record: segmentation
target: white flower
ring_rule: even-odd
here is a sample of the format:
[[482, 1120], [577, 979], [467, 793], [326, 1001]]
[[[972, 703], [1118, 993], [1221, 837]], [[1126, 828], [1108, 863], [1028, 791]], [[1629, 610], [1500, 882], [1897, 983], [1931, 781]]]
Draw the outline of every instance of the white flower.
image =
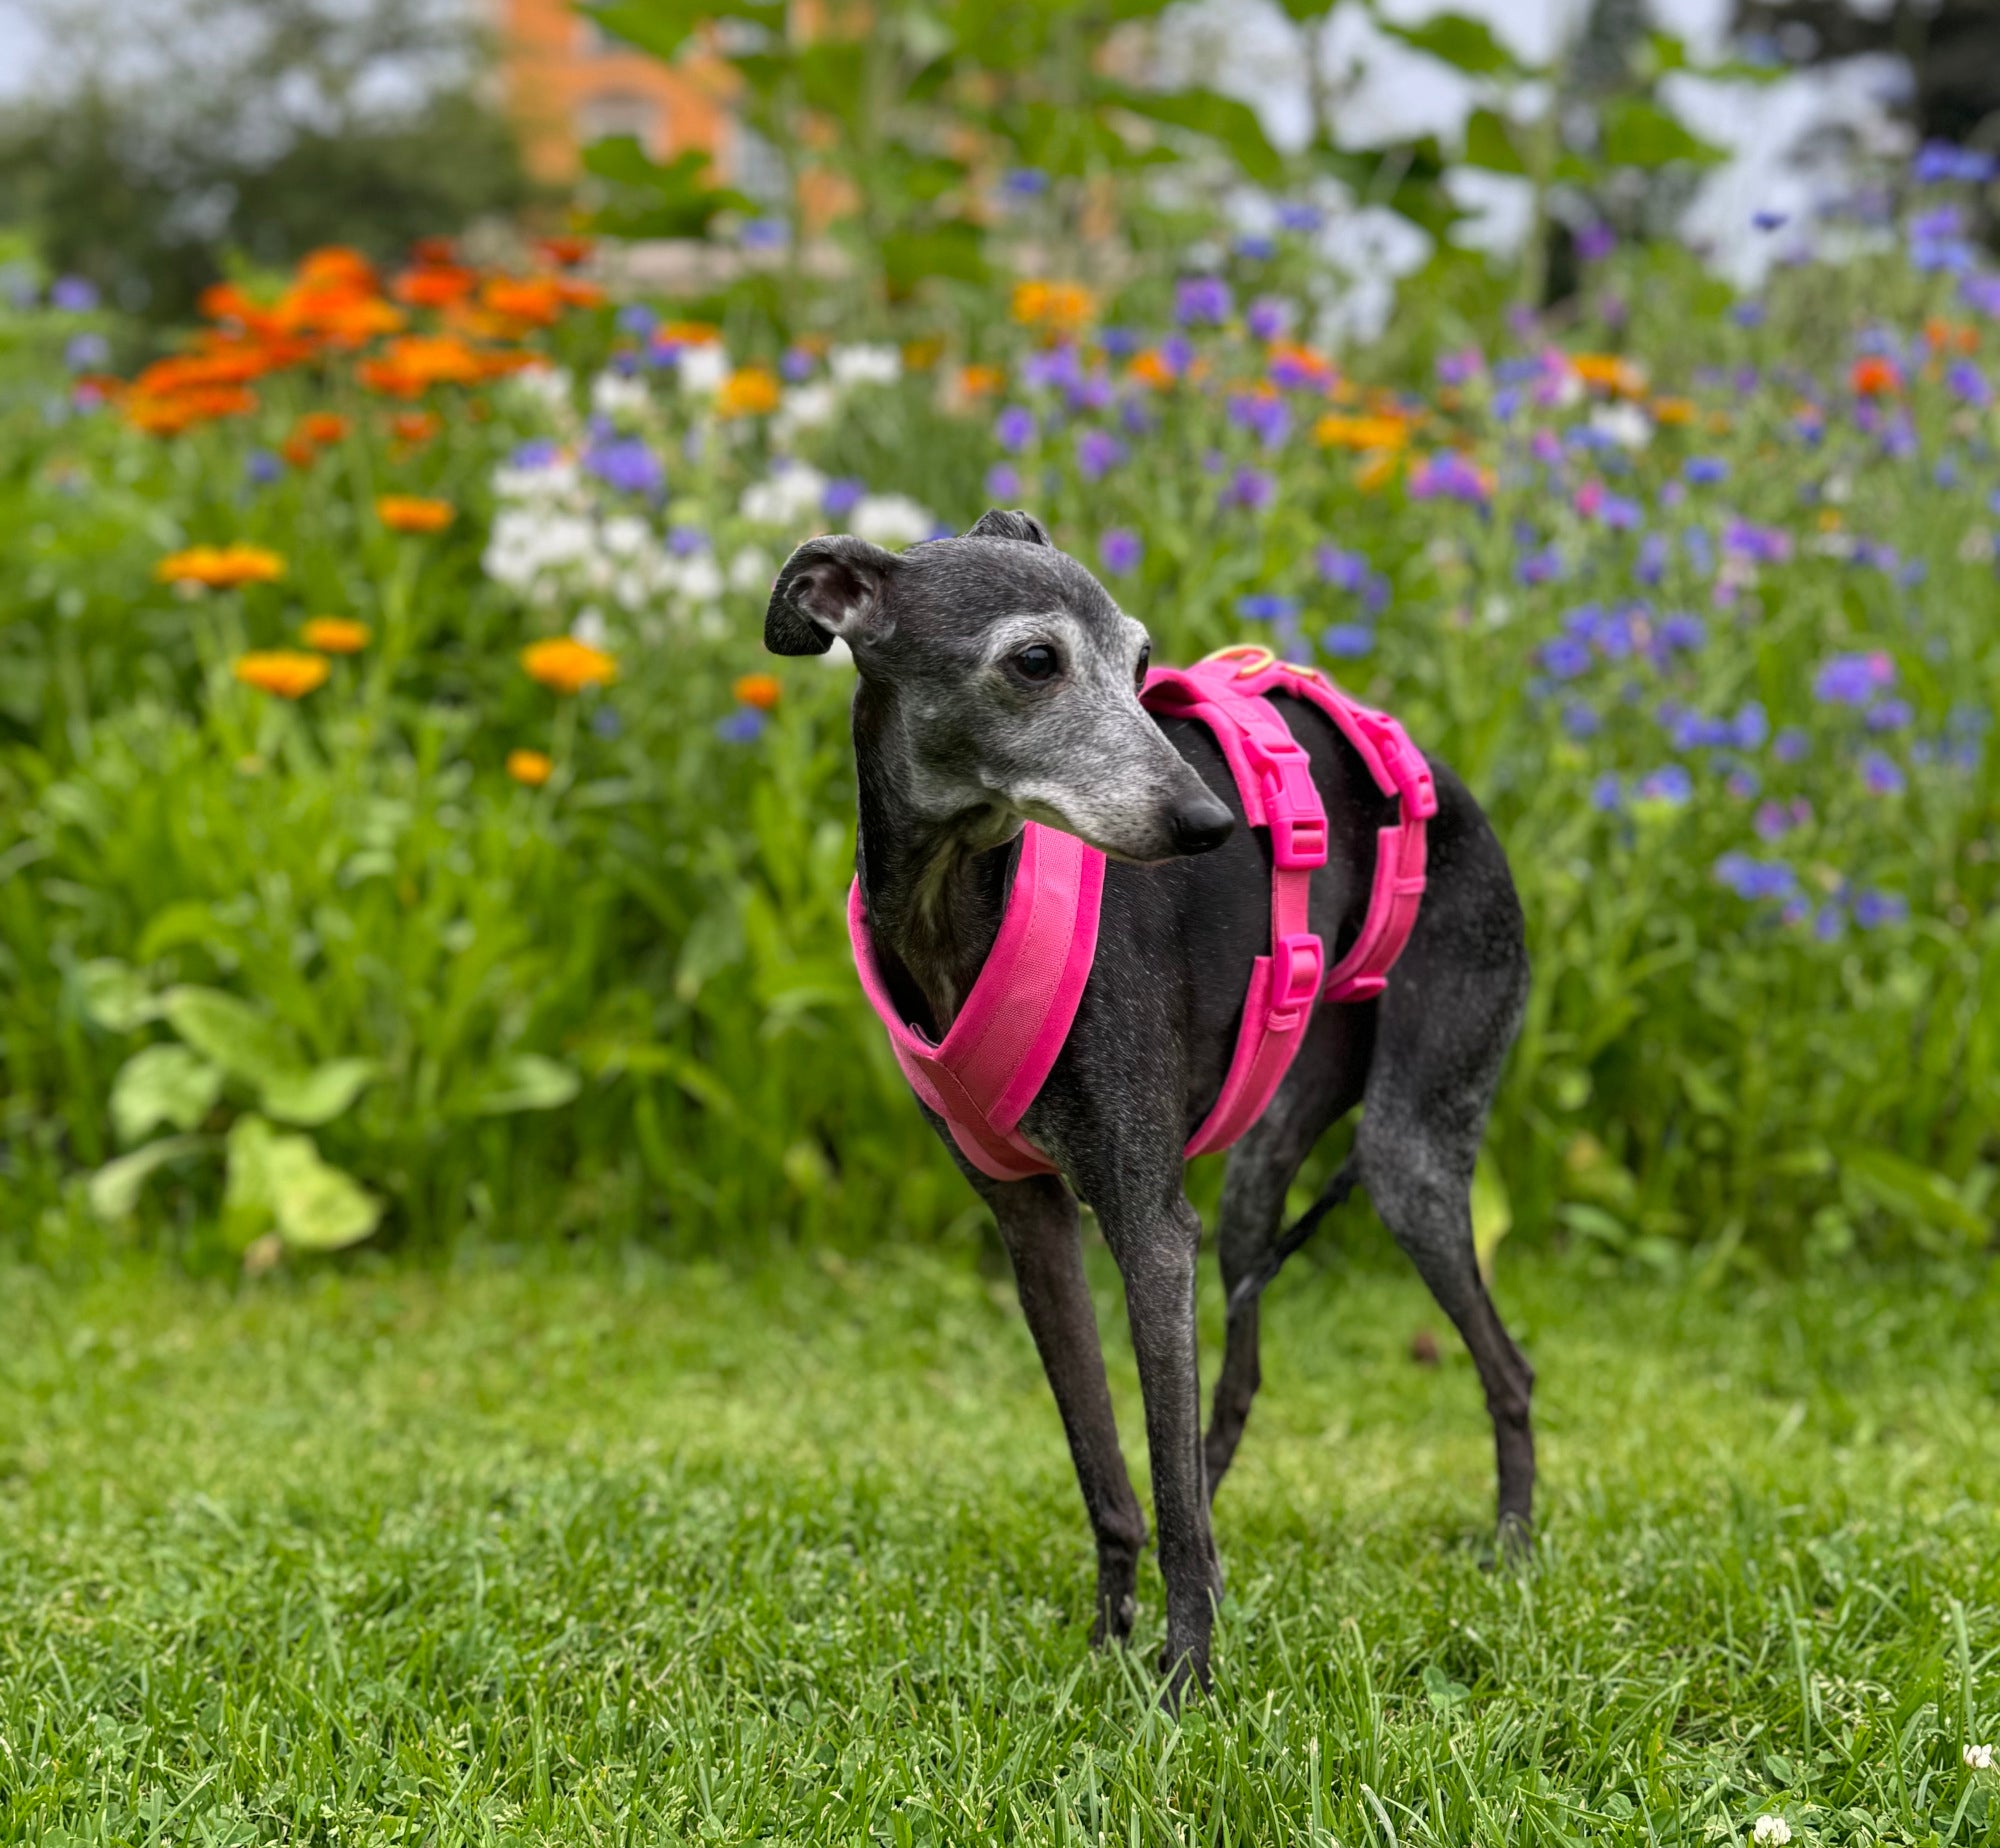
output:
[[909, 544], [928, 537], [936, 525], [934, 515], [906, 495], [865, 495], [852, 510], [851, 530], [858, 536], [880, 545]]
[[1590, 415], [1591, 428], [1623, 447], [1636, 450], [1646, 447], [1651, 439], [1653, 427], [1650, 419], [1642, 409], [1632, 404], [1598, 406]]
[[619, 558], [635, 558], [652, 544], [651, 530], [643, 520], [630, 515], [617, 515], [605, 521], [601, 533], [602, 545], [606, 551]]
[[731, 562], [728, 573], [728, 584], [731, 589], [741, 592], [766, 592], [770, 589], [775, 573], [771, 558], [758, 547], [745, 547], [737, 553]]
[[895, 346], [886, 344], [854, 344], [833, 347], [828, 354], [828, 368], [834, 383], [843, 388], [860, 384], [894, 385], [900, 378], [903, 370], [900, 354]]
[[596, 608], [590, 607], [580, 612], [570, 624], [570, 634], [573, 639], [589, 647], [601, 649], [605, 647], [610, 636], [604, 617]]
[[760, 524], [791, 528], [819, 512], [827, 478], [808, 464], [792, 460], [777, 468], [768, 479], [746, 490], [739, 507], [744, 518]]
[[669, 559], [663, 572], [663, 579], [667, 586], [688, 601], [713, 602], [721, 596], [724, 586], [721, 569], [711, 554], [704, 552], [680, 559]]
[[504, 500], [560, 499], [572, 492], [580, 483], [580, 471], [575, 461], [563, 458], [540, 467], [519, 468], [503, 466], [496, 469], [492, 480], [496, 495]]
[[836, 414], [838, 401], [834, 387], [823, 381], [796, 387], [785, 393], [772, 422], [773, 434], [782, 441], [797, 430], [822, 427], [831, 422]]
[[1757, 1818], [1754, 1826], [1753, 1841], [1761, 1848], [1782, 1848], [1791, 1841], [1791, 1831], [1788, 1823], [1781, 1815], [1763, 1814]]
[[729, 356], [719, 341], [681, 349], [678, 361], [678, 373], [683, 390], [696, 395], [714, 395], [731, 372]]
[[1967, 1768], [1976, 1771], [1990, 1770], [1994, 1763], [1994, 1747], [1989, 1744], [1968, 1744], [1963, 1747], [1962, 1758]]
[[635, 415], [643, 412], [651, 401], [644, 382], [606, 370], [598, 374], [591, 386], [591, 409], [604, 416]]

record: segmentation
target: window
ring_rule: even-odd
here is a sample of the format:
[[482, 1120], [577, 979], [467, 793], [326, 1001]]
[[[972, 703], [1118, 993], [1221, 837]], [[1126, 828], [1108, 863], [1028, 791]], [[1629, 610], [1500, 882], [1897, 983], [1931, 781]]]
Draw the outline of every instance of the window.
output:
[[663, 112], [656, 100], [630, 91], [605, 91], [586, 97], [578, 106], [575, 121], [578, 143], [585, 146], [610, 137], [634, 136], [646, 150], [656, 149], [664, 129]]

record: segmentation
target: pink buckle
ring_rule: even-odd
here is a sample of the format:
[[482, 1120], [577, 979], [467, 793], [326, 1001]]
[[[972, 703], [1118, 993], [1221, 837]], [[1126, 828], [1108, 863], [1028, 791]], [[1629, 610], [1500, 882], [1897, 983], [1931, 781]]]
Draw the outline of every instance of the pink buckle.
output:
[[1408, 807], [1410, 818], [1429, 819], [1438, 812], [1433, 778], [1429, 766], [1400, 723], [1388, 715], [1358, 705], [1352, 708], [1354, 719], [1374, 745], [1395, 790]]
[[1247, 756], [1257, 772], [1276, 868], [1284, 870], [1310, 869], [1326, 864], [1328, 849], [1327, 825], [1323, 807], [1312, 778], [1309, 754], [1293, 740], [1271, 741], [1245, 728], [1242, 735]]
[[1320, 936], [1306, 931], [1275, 938], [1268, 1023], [1271, 1031], [1281, 1033], [1293, 1030], [1316, 1002], [1324, 974], [1324, 951]]

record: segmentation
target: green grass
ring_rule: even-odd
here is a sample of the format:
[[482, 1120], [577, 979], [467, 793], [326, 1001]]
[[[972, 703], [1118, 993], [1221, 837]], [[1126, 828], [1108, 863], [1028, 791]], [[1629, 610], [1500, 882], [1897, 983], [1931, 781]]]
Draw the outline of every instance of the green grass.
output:
[[[896, 1256], [860, 1268], [786, 1257], [753, 1274], [641, 1264], [586, 1273], [328, 1274], [229, 1290], [136, 1275], [68, 1289], [26, 1271], [0, 1276], [0, 1839], [45, 1842], [627, 1841], [1428, 1843], [1740, 1841], [1760, 1812], [1784, 1814], [1798, 1842], [2000, 1842], [1999, 1774], [1969, 1774], [1961, 1747], [2000, 1735], [2000, 1280], [1961, 1272], [1695, 1290], [1605, 1279], [1522, 1255], [1506, 1264], [1501, 1300], [1540, 1367], [1544, 1534], [1530, 1575], [1481, 1570], [1492, 1484], [1487, 1429], [1471, 1370], [1450, 1339], [1436, 1369], [1412, 1362], [1412, 1334], [1439, 1321], [1412, 1277], [1358, 1265], [1295, 1266], [1271, 1294], [1266, 1389], [1218, 1514], [1229, 1584], [1213, 1696], [1174, 1721], [1155, 1707], [1160, 1585], [1148, 1569], [1139, 1648], [1097, 1656], [1086, 1646], [1091, 1554], [1055, 1415], [1005, 1282], [963, 1260]], [[1101, 1296], [1128, 1445], [1144, 1465], [1134, 1376], [1109, 1271]]]

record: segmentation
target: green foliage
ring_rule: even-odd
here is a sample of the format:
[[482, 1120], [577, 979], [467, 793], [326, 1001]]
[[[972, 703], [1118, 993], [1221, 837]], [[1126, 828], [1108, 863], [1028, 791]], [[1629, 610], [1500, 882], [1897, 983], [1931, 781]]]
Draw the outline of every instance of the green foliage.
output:
[[[32, 1839], [188, 1840], [656, 1842], [1377, 1843], [1462, 1843], [1746, 1844], [1759, 1815], [1787, 1818], [1793, 1843], [1994, 1842], [2000, 1774], [1968, 1768], [1963, 1750], [2000, 1737], [1995, 1279], [1956, 1264], [1706, 1293], [1544, 1262], [1504, 1268], [1502, 1305], [1529, 1334], [1546, 1431], [1538, 1570], [1484, 1571], [1493, 1454], [1474, 1373], [1414, 1275], [1364, 1260], [1358, 1226], [1331, 1273], [1299, 1259], [1265, 1299], [1265, 1392], [1216, 1511], [1226, 1582], [1214, 1695], [1172, 1720], [1156, 1706], [1162, 1587], [1148, 1557], [1130, 1651], [1088, 1649], [1093, 1555], [1058, 1421], [1007, 1283], [955, 1255], [717, 1265], [331, 1275], [228, 1292], [149, 1275], [60, 1290], [38, 1273], [0, 1272], [0, 1766], [0, 1833]], [[1136, 1454], [1141, 1414], [1115, 1273], [1090, 1252], [1118, 1417]], [[1206, 1278], [1201, 1321], [1212, 1368], [1222, 1304]], [[1411, 1363], [1420, 1328], [1442, 1333], [1440, 1366]]]

